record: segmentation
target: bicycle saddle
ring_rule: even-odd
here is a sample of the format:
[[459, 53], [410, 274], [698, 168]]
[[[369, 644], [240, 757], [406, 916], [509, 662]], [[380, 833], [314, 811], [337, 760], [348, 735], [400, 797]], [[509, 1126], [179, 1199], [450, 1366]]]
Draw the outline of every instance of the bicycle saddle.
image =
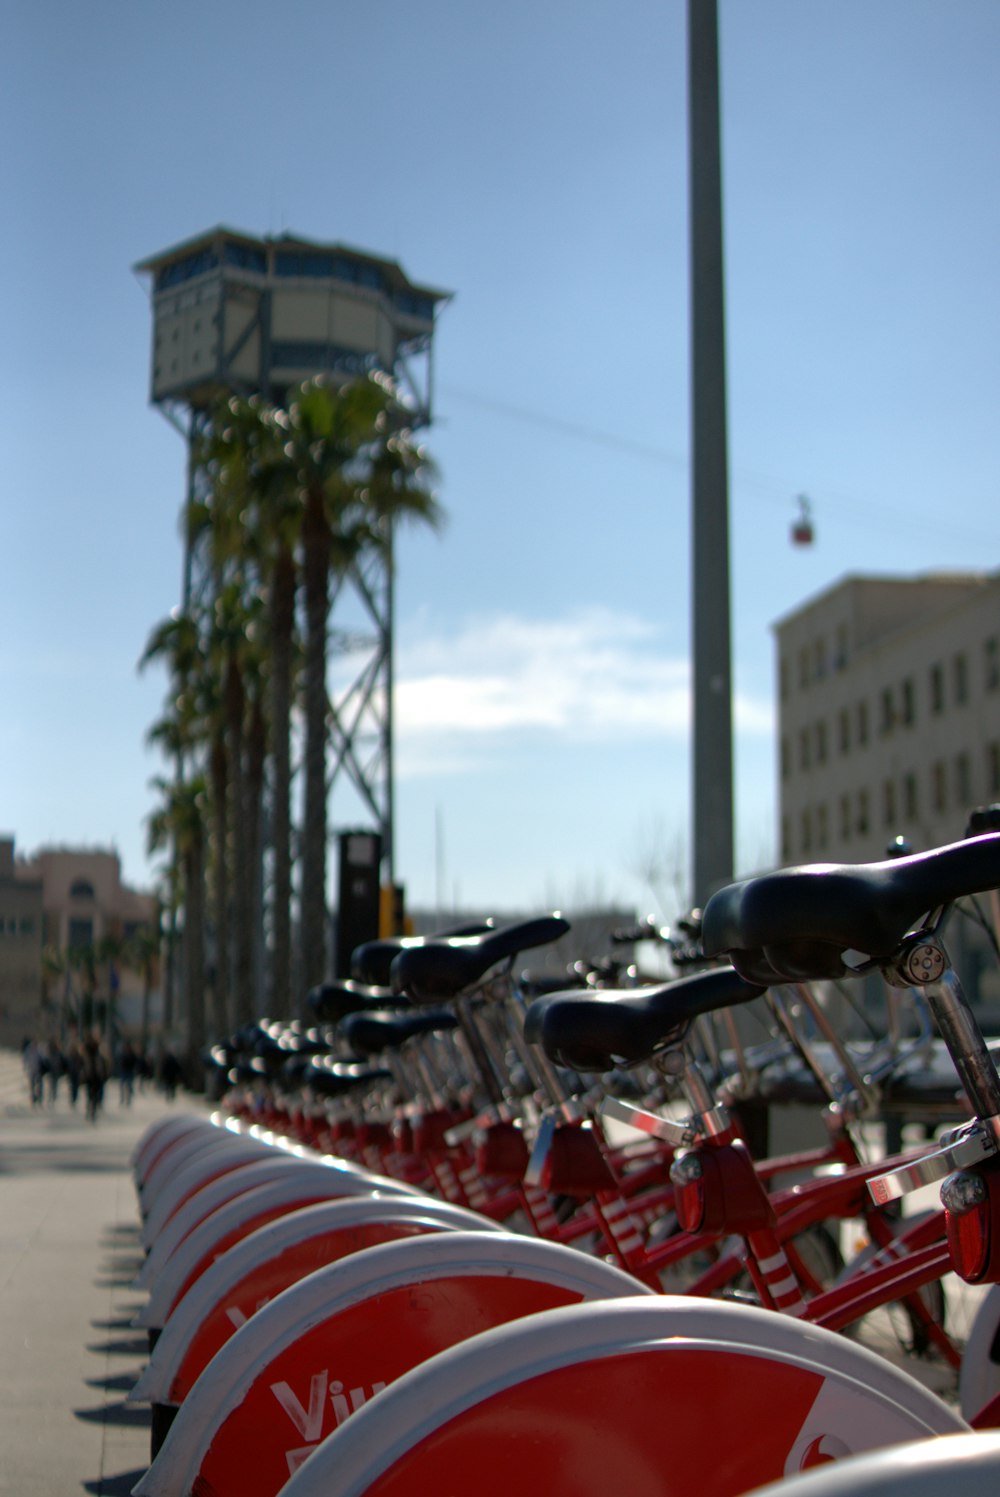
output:
[[455, 1016], [448, 1011], [433, 1010], [416, 1013], [396, 1013], [383, 1010], [350, 1014], [340, 1025], [340, 1032], [352, 1049], [362, 1054], [369, 1055], [400, 1047], [408, 1040], [418, 1035], [453, 1029], [458, 1024]]
[[727, 955], [746, 980], [765, 984], [839, 978], [852, 971], [842, 957], [847, 950], [861, 953], [879, 963], [891, 959], [903, 937], [929, 913], [962, 897], [1000, 887], [1000, 834], [989, 834], [913, 855], [860, 865], [818, 864], [787, 868], [725, 887], [710, 897], [704, 910], [702, 940], [707, 956]]
[[307, 1005], [312, 1012], [326, 1022], [336, 1023], [351, 1013], [390, 1004], [402, 1005], [405, 1001], [397, 997], [388, 987], [369, 984], [349, 979], [343, 979], [325, 982], [311, 989], [307, 997]]
[[699, 1014], [754, 1000], [764, 989], [745, 981], [732, 967], [722, 967], [661, 984], [626, 991], [600, 990], [584, 996], [574, 989], [536, 999], [525, 1012], [524, 1033], [529, 1043], [540, 1044], [552, 1061], [578, 1071], [607, 1071], [619, 1065], [640, 1063], [676, 1041], [678, 1029]]
[[455, 997], [477, 982], [498, 962], [514, 957], [522, 951], [553, 942], [570, 930], [570, 924], [560, 916], [553, 915], [531, 919], [487, 931], [482, 934], [431, 941], [402, 950], [392, 963], [391, 979], [394, 989], [417, 1003], [438, 1003]]
[[427, 942], [474, 935], [493, 929], [494, 923], [491, 919], [467, 924], [428, 936], [407, 936], [389, 937], [366, 942], [358, 946], [351, 954], [351, 970], [353, 978], [363, 983], [388, 987], [390, 983], [390, 972], [393, 960], [400, 952], [422, 946]]
[[327, 1064], [317, 1062], [310, 1065], [304, 1075], [303, 1080], [315, 1093], [330, 1097], [340, 1096], [354, 1089], [365, 1088], [377, 1081], [391, 1078], [392, 1072], [384, 1067], [371, 1067], [365, 1062], [334, 1062]]

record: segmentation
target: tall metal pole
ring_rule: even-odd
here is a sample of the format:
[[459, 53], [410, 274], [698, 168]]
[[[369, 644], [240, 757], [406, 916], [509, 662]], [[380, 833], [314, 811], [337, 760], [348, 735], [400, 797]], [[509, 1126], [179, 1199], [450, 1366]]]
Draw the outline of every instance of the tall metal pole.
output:
[[733, 796], [730, 637], [726, 380], [717, 0], [688, 0], [689, 136], [692, 394], [693, 778], [693, 898], [700, 905], [714, 889], [733, 879]]

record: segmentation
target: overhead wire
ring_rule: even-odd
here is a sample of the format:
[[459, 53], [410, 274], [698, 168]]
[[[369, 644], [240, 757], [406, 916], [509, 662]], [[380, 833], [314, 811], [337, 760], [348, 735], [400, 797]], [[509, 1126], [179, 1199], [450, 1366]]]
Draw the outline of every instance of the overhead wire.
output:
[[[777, 477], [738, 467], [733, 469], [731, 482], [741, 493], [748, 492], [760, 501], [787, 510], [805, 490], [813, 506], [819, 503], [830, 513], [860, 515], [870, 525], [873, 516], [878, 517], [898, 535], [901, 524], [911, 531], [916, 527], [925, 528], [940, 537], [940, 512], [926, 515], [869, 498], [862, 498], [823, 488], [818, 490], [800, 482], [787, 482]], [[646, 442], [453, 385], [440, 386], [439, 393], [509, 418], [614, 451], [623, 452], [687, 472], [690, 468], [690, 455], [685, 452]], [[949, 535], [975, 544], [996, 547], [996, 534], [949, 523]]]

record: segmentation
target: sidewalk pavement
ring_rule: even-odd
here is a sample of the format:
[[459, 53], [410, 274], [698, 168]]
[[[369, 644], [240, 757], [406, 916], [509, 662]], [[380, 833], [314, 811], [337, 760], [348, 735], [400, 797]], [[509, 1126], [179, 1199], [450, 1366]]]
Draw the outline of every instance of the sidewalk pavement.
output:
[[147, 1357], [147, 1335], [131, 1327], [132, 1317], [146, 1297], [128, 1288], [142, 1259], [129, 1155], [148, 1124], [170, 1112], [205, 1110], [202, 1101], [180, 1092], [172, 1104], [155, 1090], [136, 1091], [132, 1106], [119, 1105], [117, 1081], [108, 1083], [104, 1108], [94, 1124], [85, 1120], [83, 1095], [72, 1110], [64, 1086], [54, 1105], [32, 1109], [19, 1055], [0, 1051], [0, 1497], [67, 1497], [81, 1493], [124, 1497], [149, 1465], [149, 1410], [123, 1403]]

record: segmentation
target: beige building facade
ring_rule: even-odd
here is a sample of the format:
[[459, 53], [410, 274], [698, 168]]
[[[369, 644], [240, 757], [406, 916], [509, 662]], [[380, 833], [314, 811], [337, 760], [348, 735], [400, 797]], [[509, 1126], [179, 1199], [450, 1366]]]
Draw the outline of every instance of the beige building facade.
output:
[[780, 839], [782, 861], [870, 861], [883, 857], [890, 840], [903, 835], [916, 851], [962, 839], [971, 809], [1000, 799], [1000, 574], [927, 575], [911, 578], [856, 576], [846, 578], [775, 625], [779, 689]]
[[29, 857], [15, 855], [14, 837], [0, 837], [0, 1038], [0, 1045], [20, 1045], [25, 1037], [58, 1037], [69, 1019], [105, 1019], [111, 1006], [119, 1026], [138, 1033], [144, 1019], [154, 1022], [159, 1012], [159, 963], [154, 953], [142, 965], [121, 953], [124, 943], [133, 943], [140, 932], [154, 939], [159, 929], [159, 908], [155, 896], [135, 890], [122, 881], [120, 859], [115, 851], [100, 849], [43, 848]]
[[16, 864], [14, 838], [0, 836], [0, 1044], [15, 1046], [37, 1031], [42, 998], [43, 890], [41, 878], [28, 875]]

